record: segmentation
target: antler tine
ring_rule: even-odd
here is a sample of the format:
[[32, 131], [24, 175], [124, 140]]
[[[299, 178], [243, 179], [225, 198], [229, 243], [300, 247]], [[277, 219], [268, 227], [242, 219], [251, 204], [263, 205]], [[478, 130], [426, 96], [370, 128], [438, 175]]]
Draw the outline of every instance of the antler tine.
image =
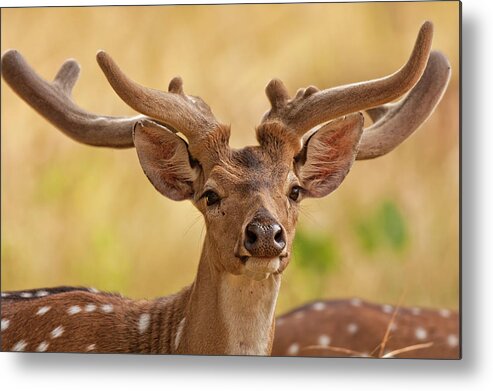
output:
[[272, 110], [279, 110], [285, 106], [289, 99], [289, 93], [283, 82], [280, 80], [275, 78], [270, 81], [266, 87], [265, 91], [268, 98], [271, 104]]
[[424, 73], [420, 80], [407, 96], [400, 101], [375, 108], [367, 111], [374, 121], [373, 125], [365, 129], [359, 147], [357, 160], [371, 159], [381, 156], [391, 151], [414, 132], [432, 113], [442, 97], [450, 79], [451, 68], [447, 59], [442, 53], [433, 51], [430, 56]]
[[125, 75], [110, 56], [101, 50], [97, 55], [97, 60], [112, 87], [122, 100], [137, 111], [149, 116], [180, 132], [186, 136], [191, 144], [195, 143], [217, 128], [219, 124], [212, 113], [209, 107], [201, 98], [184, 95], [181, 78], [174, 78], [170, 83], [168, 93], [142, 86], [133, 81]]
[[319, 91], [314, 87], [310, 87], [289, 101], [286, 89], [282, 83], [278, 80], [271, 81], [265, 90], [272, 105], [271, 110], [264, 116], [263, 121], [274, 119], [282, 121], [286, 126], [294, 131], [301, 137], [308, 131], [318, 125], [343, 115], [381, 105], [389, 102], [403, 95], [413, 87], [421, 76], [426, 66], [430, 51], [433, 33], [433, 24], [427, 21], [421, 27], [413, 51], [406, 64], [399, 70], [393, 74], [379, 79], [337, 87]]
[[71, 138], [82, 143], [97, 146], [117, 148], [126, 148], [133, 147], [132, 130], [135, 123], [144, 117], [143, 116], [125, 117], [102, 116], [85, 111], [74, 103], [70, 97], [72, 89], [77, 81], [81, 69], [75, 60], [68, 60], [61, 67], [52, 83], [48, 82], [40, 77], [29, 65], [17, 50], [9, 50], [1, 58], [1, 70], [3, 78], [20, 97], [40, 114], [65, 134]]
[[69, 59], [63, 64], [57, 73], [54, 79], [53, 83], [58, 85], [63, 91], [66, 95], [70, 96], [80, 74], [80, 67], [78, 63], [73, 59]]

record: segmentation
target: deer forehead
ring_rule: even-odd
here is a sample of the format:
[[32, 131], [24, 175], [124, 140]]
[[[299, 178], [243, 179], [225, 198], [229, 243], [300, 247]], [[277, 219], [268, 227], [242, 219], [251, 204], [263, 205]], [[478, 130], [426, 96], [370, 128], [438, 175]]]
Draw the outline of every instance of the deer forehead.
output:
[[292, 163], [291, 159], [283, 159], [282, 156], [277, 156], [270, 154], [261, 147], [246, 147], [242, 149], [233, 150], [230, 157], [217, 163], [213, 168], [208, 176], [205, 186], [218, 187], [231, 191], [231, 189], [239, 193], [255, 191], [266, 189], [283, 188], [286, 183], [293, 178], [290, 176]]

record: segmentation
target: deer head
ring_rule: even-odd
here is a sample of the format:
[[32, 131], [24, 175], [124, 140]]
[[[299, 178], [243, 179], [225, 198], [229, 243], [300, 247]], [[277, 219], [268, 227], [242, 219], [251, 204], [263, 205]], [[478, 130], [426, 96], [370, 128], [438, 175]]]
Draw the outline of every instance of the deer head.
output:
[[[272, 274], [281, 273], [288, 263], [298, 215], [299, 203], [307, 197], [325, 197], [340, 185], [355, 160], [374, 158], [385, 154], [395, 148], [425, 121], [441, 98], [450, 77], [450, 67], [445, 57], [437, 52], [431, 52], [432, 24], [426, 21], [421, 28], [409, 60], [400, 70], [384, 78], [322, 90], [312, 86], [300, 90], [292, 98], [281, 81], [273, 79], [265, 89], [272, 108], [265, 114], [256, 130], [259, 145], [236, 149], [229, 148], [230, 128], [216, 119], [208, 105], [200, 98], [184, 94], [182, 79], [177, 77], [170, 82], [168, 93], [144, 87], [129, 79], [105, 52], [98, 52], [97, 60], [109, 82], [121, 99], [142, 115], [134, 117], [107, 117], [86, 112], [72, 101], [70, 95], [79, 73], [78, 63], [70, 59], [63, 65], [51, 84], [38, 77], [17, 51], [7, 51], [2, 58], [2, 74], [7, 83], [29, 104], [64, 133], [76, 140], [89, 145], [117, 148], [135, 147], [144, 172], [156, 189], [171, 200], [190, 200], [203, 215], [207, 228], [206, 247], [214, 268], [237, 275], [244, 274], [255, 279], [263, 279]], [[365, 129], [362, 111], [367, 111], [374, 123]], [[397, 103], [388, 103], [403, 96]]]

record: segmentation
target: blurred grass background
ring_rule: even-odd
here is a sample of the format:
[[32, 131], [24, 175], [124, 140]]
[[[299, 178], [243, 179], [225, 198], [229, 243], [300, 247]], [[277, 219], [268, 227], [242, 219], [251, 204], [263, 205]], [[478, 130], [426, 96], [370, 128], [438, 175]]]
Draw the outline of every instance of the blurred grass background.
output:
[[[98, 48], [109, 51], [130, 77], [145, 85], [165, 89], [172, 76], [182, 75], [187, 93], [203, 96], [220, 120], [232, 124], [232, 147], [255, 143], [254, 127], [269, 106], [263, 88], [272, 77], [280, 77], [293, 93], [297, 88], [313, 84], [323, 88], [387, 75], [400, 67], [407, 59], [422, 21], [431, 20], [435, 25], [434, 47], [445, 53], [452, 64], [452, 81], [437, 111], [419, 131], [393, 153], [373, 161], [357, 162], [341, 187], [328, 198], [304, 201], [292, 261], [285, 273], [277, 312], [282, 312], [313, 299], [357, 296], [380, 302], [397, 303], [402, 296], [404, 304], [457, 308], [459, 297], [459, 89], [459, 3], [451, 2], [409, 3], [312, 4], [1, 9], [2, 51], [16, 47], [43, 77], [52, 78], [63, 61], [73, 56], [82, 64], [82, 77], [74, 91], [75, 100], [83, 107], [98, 113], [121, 115], [133, 114], [109, 87], [94, 59]], [[93, 148], [75, 143], [46, 122], [17, 97], [2, 80], [2, 195], [1, 290], [62, 285], [82, 285], [117, 291], [129, 296], [149, 298], [172, 293], [193, 280], [204, 234], [200, 216], [190, 203], [169, 201], [158, 194], [143, 175], [134, 150], [112, 150]]]

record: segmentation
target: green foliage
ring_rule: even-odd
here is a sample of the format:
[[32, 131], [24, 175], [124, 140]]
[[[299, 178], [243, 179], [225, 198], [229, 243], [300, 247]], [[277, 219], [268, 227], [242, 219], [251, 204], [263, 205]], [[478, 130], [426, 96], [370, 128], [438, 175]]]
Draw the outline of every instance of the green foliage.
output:
[[318, 235], [312, 232], [308, 233], [301, 229], [297, 231], [293, 246], [293, 250], [295, 261], [301, 269], [318, 274], [323, 274], [325, 273], [336, 265], [339, 258], [337, 247], [334, 240], [329, 235]]
[[408, 232], [405, 219], [396, 204], [388, 200], [384, 200], [371, 214], [355, 221], [353, 224], [357, 239], [362, 249], [367, 253], [371, 254], [383, 249], [389, 249], [397, 253], [401, 253], [406, 248], [408, 241]]
[[298, 229], [295, 238], [293, 245], [293, 258], [290, 268], [297, 270], [294, 273], [297, 284], [304, 287], [302, 292], [297, 292], [297, 294], [302, 296], [309, 300], [315, 297], [323, 297], [325, 294], [325, 284], [326, 278], [330, 271], [336, 268], [340, 259], [340, 253], [335, 239], [329, 235]]
[[377, 232], [372, 225], [373, 221], [366, 219], [355, 222], [354, 227], [359, 243], [363, 250], [367, 253], [371, 254], [377, 249], [378, 245], [378, 238]]
[[378, 211], [377, 218], [383, 234], [384, 239], [395, 251], [402, 251], [407, 243], [407, 231], [405, 221], [402, 215], [396, 205], [389, 201], [385, 201], [380, 207]]

